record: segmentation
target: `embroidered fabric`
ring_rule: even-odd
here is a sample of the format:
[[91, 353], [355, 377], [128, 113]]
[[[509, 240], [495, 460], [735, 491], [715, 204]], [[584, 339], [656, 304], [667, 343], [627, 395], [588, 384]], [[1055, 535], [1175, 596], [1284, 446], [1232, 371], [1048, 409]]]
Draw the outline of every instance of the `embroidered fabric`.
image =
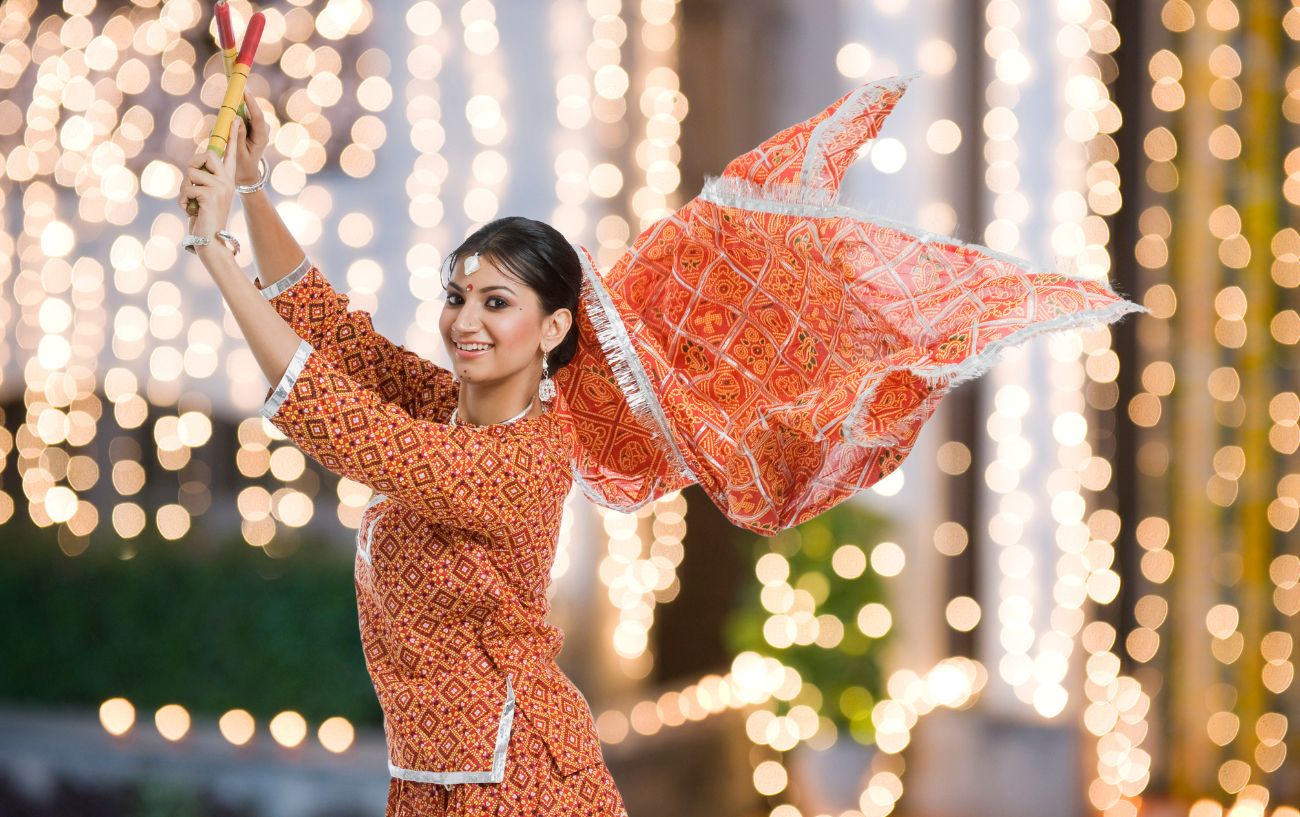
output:
[[900, 465], [946, 392], [990, 369], [1007, 349], [1045, 333], [1103, 325], [1146, 308], [1122, 298], [1104, 282], [1037, 267], [1023, 259], [872, 216], [840, 200], [839, 184], [864, 143], [876, 137], [913, 76], [863, 84], [806, 121], [794, 124], [729, 163], [720, 177], [709, 177], [700, 195], [643, 231], [606, 274], [596, 274], [588, 251], [578, 248], [585, 268], [577, 356], [553, 377], [570, 405], [575, 435], [574, 480], [589, 499], [607, 507], [628, 511], [696, 481], [733, 524], [767, 536], [810, 519], [888, 475]]
[[308, 357], [314, 350], [311, 344], [301, 340], [285, 372], [260, 411], [261, 416], [268, 419], [274, 416], [289, 394], [302, 371]]
[[[559, 393], [551, 410], [531, 420], [469, 428], [448, 424], [459, 394], [449, 372], [382, 338], [365, 310], [352, 310], [315, 267], [271, 300], [277, 311], [311, 350], [296, 377], [291, 371], [268, 394], [288, 394], [269, 420], [303, 451], [331, 471], [367, 485], [376, 493], [359, 524], [355, 579], [362, 650], [384, 714], [390, 762], [399, 769], [428, 775], [491, 774], [500, 748], [519, 727], [519, 717], [531, 728], [529, 751], [507, 756], [513, 782], [534, 773], [563, 779], [603, 762], [590, 708], [554, 663], [563, 635], [545, 623], [544, 594], [565, 498], [569, 494], [571, 431], [558, 417], [567, 410]], [[510, 727], [502, 729], [507, 698], [513, 702]], [[608, 794], [584, 789], [583, 797]]]
[[389, 761], [388, 765], [391, 776], [418, 782], [450, 784], [469, 783], [500, 783], [504, 778], [506, 753], [511, 732], [516, 708], [514, 691], [509, 674], [506, 674], [506, 698], [499, 724], [491, 769], [486, 771], [439, 771], [407, 769], [398, 766]]

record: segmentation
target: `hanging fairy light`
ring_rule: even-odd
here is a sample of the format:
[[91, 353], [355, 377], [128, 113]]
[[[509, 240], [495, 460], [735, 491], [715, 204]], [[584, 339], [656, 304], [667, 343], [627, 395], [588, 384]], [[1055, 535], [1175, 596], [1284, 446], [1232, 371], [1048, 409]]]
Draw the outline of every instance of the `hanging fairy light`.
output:
[[[624, 126], [628, 111], [626, 96], [630, 87], [630, 77], [624, 64], [623, 51], [629, 35], [622, 0], [591, 0], [585, 4], [591, 20], [592, 38], [586, 52], [586, 63], [590, 73], [590, 110], [593, 121], [591, 128], [605, 150], [595, 156], [568, 151], [557, 159], [557, 172], [562, 179], [557, 184], [557, 193], [566, 205], [590, 201], [588, 218], [597, 218], [597, 235], [596, 263], [603, 267], [609, 265], [625, 251], [631, 230], [619, 208], [611, 208], [611, 201], [624, 187], [624, 172], [616, 158], [629, 138]], [[586, 95], [586, 87], [579, 90], [577, 81], [570, 80], [574, 94]], [[615, 161], [601, 160], [607, 155]]]
[[[5, 455], [14, 450], [28, 515], [39, 526], [57, 526], [60, 545], [69, 556], [80, 553], [101, 523], [125, 541], [152, 527], [166, 539], [184, 536], [210, 507], [211, 465], [201, 453], [212, 439], [210, 399], [190, 385], [219, 375], [229, 379], [231, 403], [247, 409], [263, 387], [245, 347], [224, 348], [238, 333], [231, 320], [198, 316], [172, 272], [178, 268], [177, 242], [185, 230], [180, 215], [168, 208], [182, 179], [173, 157], [188, 154], [211, 128], [211, 112], [224, 86], [224, 69], [215, 47], [201, 60], [193, 36], [216, 37], [213, 18], [198, 1], [104, 9], [87, 0], [65, 1], [60, 14], [38, 15], [35, 0], [15, 0], [0, 8], [0, 156], [0, 201], [21, 216], [0, 226], [0, 273], [16, 294], [0, 315], [9, 339], [0, 354], [20, 356], [26, 416], [13, 439], [0, 438]], [[311, 247], [333, 206], [328, 193], [308, 180], [324, 168], [335, 135], [338, 102], [354, 79], [359, 107], [380, 110], [388, 95], [370, 54], [345, 71], [340, 45], [366, 31], [374, 17], [369, 1], [329, 2], [315, 13], [301, 6], [268, 10], [258, 61], [288, 82], [279, 104], [292, 120], [281, 128], [273, 111], [267, 111], [280, 161], [274, 163], [270, 186], [288, 199], [281, 209], [299, 239]], [[312, 481], [272, 444], [279, 441], [269, 431], [259, 435], [242, 425], [236, 468], [247, 478], [270, 476], [287, 482], [265, 503], [245, 499], [242, 529], [250, 544], [271, 543], [277, 523], [299, 527], [313, 516]], [[340, 148], [339, 167], [354, 177], [367, 173], [367, 153], [377, 146], [374, 125], [363, 116], [354, 123], [355, 141]], [[147, 509], [140, 501], [144, 478], [154, 467], [175, 477], [175, 497]], [[118, 498], [101, 516], [85, 497], [107, 478]], [[344, 241], [356, 247], [364, 216], [346, 214], [339, 225]], [[235, 28], [241, 31], [253, 11], [247, 2], [231, 2]], [[269, 81], [255, 70], [250, 88], [257, 97], [268, 97]], [[2, 496], [0, 519], [11, 518], [16, 503]], [[236, 210], [234, 229], [242, 229], [243, 213]], [[166, 107], [149, 102], [173, 97]]]
[[496, 7], [490, 0], [468, 0], [461, 7], [461, 19], [464, 26], [463, 41], [475, 67], [471, 80], [470, 97], [465, 107], [465, 116], [478, 147], [472, 163], [472, 182], [463, 199], [463, 209], [471, 223], [467, 226], [466, 235], [496, 217], [500, 206], [499, 190], [509, 170], [505, 156], [495, 148], [505, 145], [509, 130], [504, 111], [509, 103], [507, 78], [501, 69], [499, 48], [500, 34], [496, 26]]
[[550, 34], [552, 49], [557, 56], [553, 63], [556, 101], [555, 116], [560, 128], [553, 143], [552, 159], [555, 176], [556, 205], [551, 212], [551, 224], [564, 235], [577, 235], [588, 229], [590, 216], [588, 205], [591, 194], [587, 157], [597, 150], [592, 128], [592, 77], [595, 70], [588, 65], [588, 54], [599, 53], [594, 49], [599, 7], [576, 0], [552, 4]]
[[644, 121], [643, 138], [635, 145], [635, 162], [641, 173], [643, 184], [631, 191], [631, 210], [639, 219], [637, 233], [676, 210], [676, 194], [680, 185], [680, 123], [686, 112], [686, 100], [680, 93], [680, 79], [675, 69], [674, 57], [677, 34], [674, 20], [678, 0], [644, 0], [640, 4], [640, 41], [643, 57], [637, 61], [641, 77], [640, 112]]
[[[608, 589], [608, 598], [619, 614], [612, 633], [612, 643], [626, 673], [635, 678], [645, 677], [653, 667], [653, 655], [649, 648], [649, 636], [654, 623], [654, 610], [657, 603], [672, 600], [681, 586], [675, 572], [685, 553], [682, 543], [685, 532], [686, 501], [679, 490], [659, 498], [652, 503], [628, 514], [598, 507], [608, 541], [607, 554], [598, 565], [597, 574]], [[644, 530], [648, 525], [648, 541]]]

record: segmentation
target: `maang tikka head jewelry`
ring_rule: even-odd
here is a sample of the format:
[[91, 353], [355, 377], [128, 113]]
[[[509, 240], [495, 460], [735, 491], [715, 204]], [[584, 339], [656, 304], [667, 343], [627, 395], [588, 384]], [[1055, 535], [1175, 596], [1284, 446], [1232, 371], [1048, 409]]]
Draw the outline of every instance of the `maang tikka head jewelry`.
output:
[[475, 252], [466, 258], [464, 264], [464, 271], [466, 276], [470, 275], [480, 268], [480, 260], [479, 253]]

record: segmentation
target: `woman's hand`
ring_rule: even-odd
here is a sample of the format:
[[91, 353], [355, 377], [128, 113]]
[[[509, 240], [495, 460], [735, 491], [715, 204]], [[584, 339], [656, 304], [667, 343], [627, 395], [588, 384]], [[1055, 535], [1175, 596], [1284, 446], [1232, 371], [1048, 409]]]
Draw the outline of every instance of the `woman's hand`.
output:
[[260, 107], [246, 90], [243, 98], [249, 115], [249, 128], [237, 152], [235, 179], [238, 184], [245, 186], [255, 184], [260, 178], [260, 161], [270, 142], [270, 128]]
[[230, 135], [224, 157], [219, 157], [209, 149], [190, 160], [186, 181], [182, 183], [178, 205], [185, 211], [190, 198], [198, 201], [198, 212], [192, 218], [190, 224], [190, 234], [212, 238], [217, 230], [224, 228], [227, 222], [235, 193], [235, 174], [237, 157], [244, 141], [242, 120], [235, 116], [231, 126]]

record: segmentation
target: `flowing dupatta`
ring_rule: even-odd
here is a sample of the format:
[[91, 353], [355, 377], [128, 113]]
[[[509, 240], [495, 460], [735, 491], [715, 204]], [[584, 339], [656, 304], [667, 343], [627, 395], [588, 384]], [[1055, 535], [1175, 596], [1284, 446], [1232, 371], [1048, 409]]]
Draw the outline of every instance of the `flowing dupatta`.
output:
[[1105, 282], [1031, 268], [1023, 259], [875, 219], [838, 203], [839, 182], [865, 142], [875, 137], [912, 77], [865, 83], [808, 120], [792, 125], [731, 162], [720, 177], [709, 177], [699, 196], [644, 231], [608, 273], [600, 276], [587, 249], [575, 244], [584, 267], [577, 355], [554, 378], [574, 434], [572, 466], [576, 484], [596, 504], [625, 511], [697, 482], [734, 525], [766, 535], [803, 523], [890, 474], [901, 464], [945, 393], [988, 370], [1006, 349], [1043, 333], [1110, 323], [1128, 313], [1149, 311], [1117, 295]]

